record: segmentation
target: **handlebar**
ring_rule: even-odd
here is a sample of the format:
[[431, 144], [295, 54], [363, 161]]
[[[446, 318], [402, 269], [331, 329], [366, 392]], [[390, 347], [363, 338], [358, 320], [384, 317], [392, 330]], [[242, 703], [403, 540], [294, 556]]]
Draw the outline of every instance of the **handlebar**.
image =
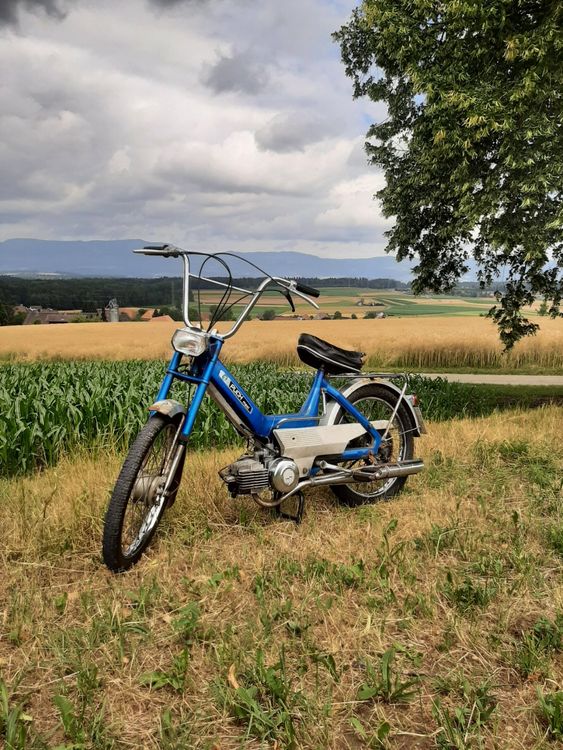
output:
[[154, 256], [182, 258], [184, 269], [183, 308], [183, 317], [187, 326], [193, 326], [189, 319], [189, 279], [193, 278], [209, 282], [221, 287], [228, 287], [252, 297], [232, 327], [228, 332], [221, 334], [221, 338], [226, 339], [235, 334], [249, 314], [264, 291], [272, 284], [282, 287], [284, 295], [291, 299], [290, 293], [300, 297], [313, 307], [319, 310], [319, 305], [310, 298], [319, 297], [320, 292], [316, 289], [285, 278], [268, 276], [259, 285], [257, 289], [253, 291], [232, 285], [228, 285], [219, 281], [190, 273], [189, 260], [189, 255], [196, 256], [213, 257], [212, 254], [195, 251], [187, 251], [170, 244], [160, 244], [148, 245], [142, 248], [133, 250], [134, 253]]

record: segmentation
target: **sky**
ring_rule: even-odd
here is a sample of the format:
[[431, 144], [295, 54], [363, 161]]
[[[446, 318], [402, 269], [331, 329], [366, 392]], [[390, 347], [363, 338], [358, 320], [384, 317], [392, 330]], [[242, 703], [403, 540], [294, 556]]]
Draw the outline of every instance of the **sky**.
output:
[[352, 88], [330, 34], [346, 22], [357, 0], [41, 0], [0, 0], [0, 238], [85, 239], [145, 238], [205, 251], [302, 251], [326, 257], [367, 257], [384, 254], [384, 232], [390, 225], [372, 195], [384, 185], [381, 173], [367, 163], [363, 145], [368, 124], [385, 116], [382, 104], [352, 100]]

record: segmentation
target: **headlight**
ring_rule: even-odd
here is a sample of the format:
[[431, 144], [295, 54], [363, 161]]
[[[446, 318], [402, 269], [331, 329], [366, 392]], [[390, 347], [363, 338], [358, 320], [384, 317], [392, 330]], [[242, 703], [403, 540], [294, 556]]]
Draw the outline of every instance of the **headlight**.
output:
[[203, 353], [208, 347], [208, 337], [206, 332], [197, 329], [187, 328], [183, 328], [175, 331], [172, 340], [172, 346], [176, 351], [189, 356], [197, 356]]

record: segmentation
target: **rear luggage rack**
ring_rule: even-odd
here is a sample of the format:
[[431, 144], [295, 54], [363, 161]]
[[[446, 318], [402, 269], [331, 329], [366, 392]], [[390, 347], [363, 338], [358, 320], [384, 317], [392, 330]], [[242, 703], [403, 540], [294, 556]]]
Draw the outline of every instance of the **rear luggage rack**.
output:
[[[335, 375], [325, 372], [325, 377], [327, 380], [332, 378], [343, 379], [398, 379], [407, 377], [407, 373], [366, 373], [359, 371], [361, 372], [348, 372]], [[299, 376], [311, 376], [311, 370], [292, 369], [287, 371], [287, 374]]]
[[406, 377], [406, 375], [402, 373], [375, 373], [353, 372], [348, 373], [344, 373], [336, 375], [324, 375], [327, 379], [331, 377], [349, 379], [397, 379]]

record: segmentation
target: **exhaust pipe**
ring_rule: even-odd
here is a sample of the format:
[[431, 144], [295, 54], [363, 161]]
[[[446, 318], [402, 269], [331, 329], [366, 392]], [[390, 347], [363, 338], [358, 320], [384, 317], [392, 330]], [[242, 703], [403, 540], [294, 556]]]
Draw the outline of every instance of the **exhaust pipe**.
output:
[[[296, 493], [309, 486], [318, 486], [344, 484], [360, 482], [373, 481], [395, 477], [400, 477], [418, 473], [424, 469], [424, 464], [422, 460], [414, 459], [395, 464], [366, 466], [361, 470], [340, 469], [333, 474], [304, 480], [290, 491], [277, 500], [276, 504], [279, 504]], [[319, 463], [320, 468], [338, 468], [323, 461]]]
[[407, 476], [421, 472], [424, 468], [424, 463], [420, 460], [410, 460], [399, 463], [380, 466], [367, 466], [357, 471], [353, 472], [353, 479], [357, 481], [371, 481], [399, 477]]

